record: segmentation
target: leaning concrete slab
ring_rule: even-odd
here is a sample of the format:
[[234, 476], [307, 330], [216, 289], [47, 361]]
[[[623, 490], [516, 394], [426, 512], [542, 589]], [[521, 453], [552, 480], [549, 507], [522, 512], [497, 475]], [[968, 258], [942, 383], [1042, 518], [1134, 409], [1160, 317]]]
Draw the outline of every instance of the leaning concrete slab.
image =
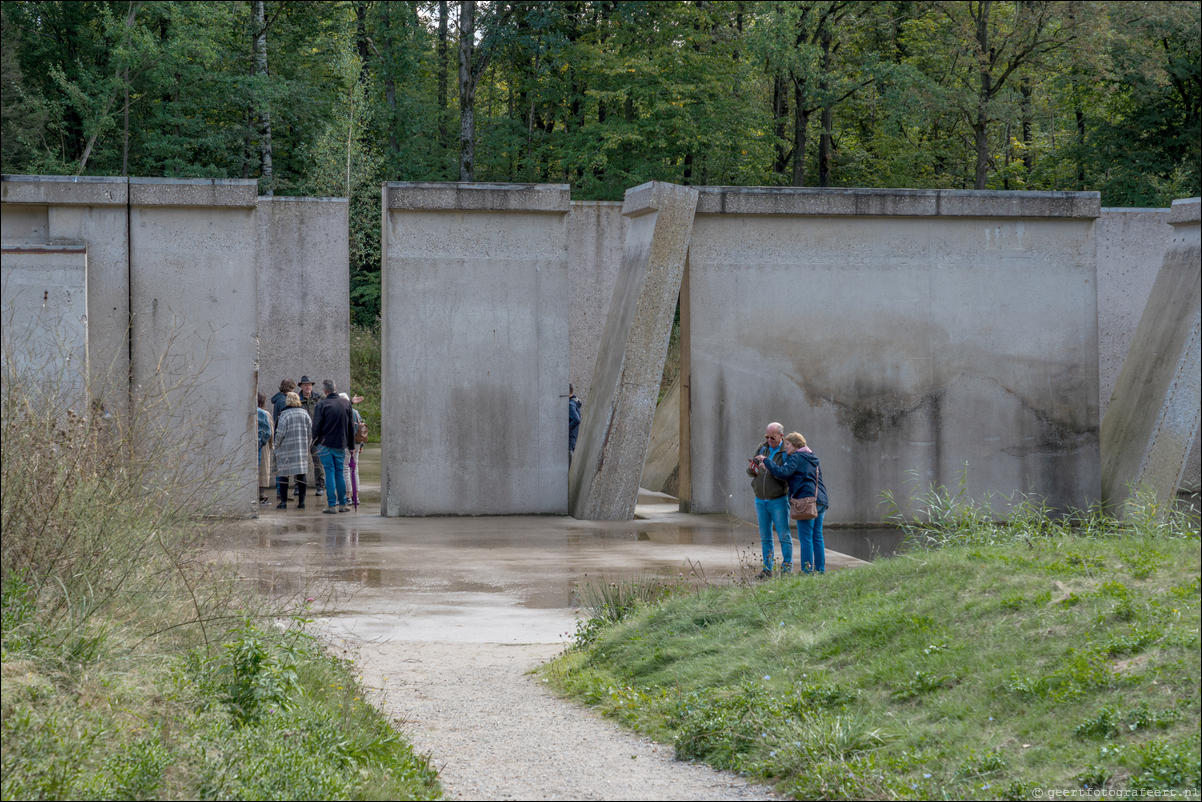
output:
[[382, 186], [382, 512], [385, 516], [564, 514], [567, 502], [568, 268], [566, 243], [570, 197], [567, 185], [389, 183]]
[[697, 189], [653, 181], [627, 191], [622, 213], [631, 218], [621, 268], [610, 307], [592, 383], [591, 397], [583, 413], [569, 484], [569, 509], [573, 517], [592, 520], [632, 520], [651, 428], [698, 198]]
[[198, 427], [204, 434], [202, 451], [188, 457], [197, 472], [216, 472], [228, 478], [229, 493], [218, 504], [218, 511], [232, 515], [257, 512], [256, 427], [254, 407], [257, 351], [257, 270], [256, 181], [248, 180], [130, 179], [130, 250], [132, 399], [135, 404], [148, 399], [170, 404], [172, 428]]
[[95, 400], [114, 415], [127, 412], [129, 364], [129, 304], [127, 208], [129, 179], [122, 177], [90, 177], [5, 175], [0, 182], [0, 215], [3, 219], [3, 242], [43, 243], [73, 241], [86, 243], [88, 251], [88, 319], [90, 390]]
[[52, 243], [48, 244], [6, 244], [0, 247], [0, 285], [2, 289], [0, 307], [2, 326], [0, 368], [4, 383], [19, 382], [18, 388], [6, 388], [4, 398], [9, 399], [8, 389], [26, 394], [26, 401], [61, 414], [69, 409], [81, 416], [88, 415], [88, 379], [87, 247], [80, 243]]
[[1163, 509], [1167, 509], [1180, 484], [1191, 445], [1198, 434], [1202, 394], [1202, 294], [1202, 199], [1174, 200], [1168, 221], [1174, 230], [1165, 257], [1118, 378], [1116, 388], [1102, 426], [1102, 476], [1104, 501], [1115, 508], [1127, 500], [1133, 491], [1149, 490]]
[[351, 391], [349, 366], [350, 316], [348, 200], [339, 198], [258, 197], [257, 208], [259, 274], [258, 278], [259, 390], [271, 397], [285, 377], [296, 381], [306, 374], [317, 381], [332, 378], [340, 389]]
[[[681, 296], [682, 356], [680, 497], [682, 508], [754, 519], [754, 500], [744, 468], [771, 420], [804, 434], [821, 460], [832, 501], [826, 520], [832, 524], [874, 524], [886, 514], [882, 493], [889, 490], [908, 512], [910, 492], [934, 482], [954, 489], [966, 469], [968, 494], [979, 501], [992, 494], [1034, 493], [1056, 508], [1082, 508], [1099, 497], [1095, 218], [1100, 210], [1098, 193], [1025, 193], [919, 190], [805, 190], [702, 187]], [[1006, 504], [994, 495], [1000, 513]]]
[[622, 215], [622, 202], [572, 201], [568, 227], [569, 289], [569, 379], [582, 403], [588, 405], [592, 379], [613, 292], [621, 266], [623, 249], [630, 218]]

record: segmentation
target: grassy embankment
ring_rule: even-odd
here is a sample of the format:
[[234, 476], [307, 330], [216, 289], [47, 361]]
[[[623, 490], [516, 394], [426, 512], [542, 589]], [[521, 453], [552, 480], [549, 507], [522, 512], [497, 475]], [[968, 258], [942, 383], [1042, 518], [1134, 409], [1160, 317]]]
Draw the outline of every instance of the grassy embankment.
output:
[[220, 464], [205, 464], [201, 427], [167, 426], [165, 396], [141, 402], [122, 424], [77, 418], [57, 403], [62, 394], [6, 374], [2, 412], [2, 622], [0, 726], [3, 798], [257, 799], [434, 798], [440, 794], [435, 772], [364, 698], [348, 662], [330, 656], [296, 613], [257, 597], [226, 569], [203, 560], [203, 538], [212, 525], [199, 516], [218, 508], [230, 485]]
[[[749, 587], [591, 589], [595, 617], [578, 628], [577, 647], [542, 670], [553, 688], [676, 748], [677, 756], [747, 773], [796, 798], [1035, 798], [1036, 789], [1196, 789], [1199, 783], [1199, 546], [1197, 517], [1158, 524], [1149, 511], [1127, 526], [1093, 515], [1071, 526], [1029, 510], [995, 526], [982, 510], [955, 506], [946, 497], [938, 523], [912, 527], [917, 547], [906, 554], [833, 574], [780, 579]], [[651, 604], [604, 603], [623, 594], [662, 597]]]

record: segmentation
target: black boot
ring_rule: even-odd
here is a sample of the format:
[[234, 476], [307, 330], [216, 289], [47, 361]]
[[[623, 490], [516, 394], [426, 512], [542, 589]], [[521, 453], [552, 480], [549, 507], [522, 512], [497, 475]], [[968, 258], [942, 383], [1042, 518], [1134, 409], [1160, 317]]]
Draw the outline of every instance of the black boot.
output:
[[276, 508], [279, 509], [287, 509], [287, 502], [288, 482], [287, 478], [282, 477], [277, 479], [277, 495], [279, 502]]
[[298, 502], [296, 506], [297, 509], [305, 509], [305, 500], [307, 488], [307, 484], [304, 478], [298, 477], [296, 481], [298, 489]]

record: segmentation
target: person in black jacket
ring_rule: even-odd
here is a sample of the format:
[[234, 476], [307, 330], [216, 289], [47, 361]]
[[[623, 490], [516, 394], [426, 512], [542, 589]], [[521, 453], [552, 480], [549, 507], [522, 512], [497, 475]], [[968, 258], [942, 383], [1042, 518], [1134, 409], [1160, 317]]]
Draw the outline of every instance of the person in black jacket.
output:
[[350, 401], [339, 396], [334, 381], [327, 378], [322, 384], [326, 397], [316, 404], [312, 428], [312, 436], [316, 455], [321, 460], [325, 478], [327, 507], [323, 512], [329, 514], [350, 511], [344, 472], [344, 466], [347, 450], [353, 446], [354, 440], [353, 414]]
[[296, 382], [290, 379], [285, 379], [280, 382], [279, 388], [279, 392], [271, 398], [272, 408], [272, 420], [273, 426], [278, 426], [279, 418], [280, 415], [286, 407], [286, 394], [294, 391], [297, 385]]

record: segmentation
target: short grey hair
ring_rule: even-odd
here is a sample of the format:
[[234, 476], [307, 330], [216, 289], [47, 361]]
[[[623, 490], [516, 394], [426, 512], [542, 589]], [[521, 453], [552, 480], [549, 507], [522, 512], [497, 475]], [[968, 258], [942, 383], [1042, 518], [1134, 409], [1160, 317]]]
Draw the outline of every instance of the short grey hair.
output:
[[336, 384], [334, 380], [330, 379], [325, 379], [327, 380], [323, 380], [322, 385], [324, 391], [327, 395], [336, 392]]

